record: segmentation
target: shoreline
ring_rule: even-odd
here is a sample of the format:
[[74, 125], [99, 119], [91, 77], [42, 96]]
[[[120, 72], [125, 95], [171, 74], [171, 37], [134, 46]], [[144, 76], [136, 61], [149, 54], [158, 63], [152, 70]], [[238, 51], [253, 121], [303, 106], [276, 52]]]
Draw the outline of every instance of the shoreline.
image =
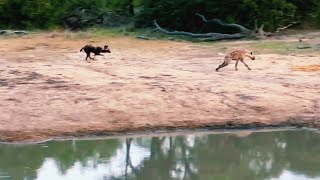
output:
[[141, 127], [137, 129], [130, 129], [119, 131], [100, 131], [88, 130], [85, 132], [80, 130], [77, 132], [60, 132], [60, 134], [55, 132], [54, 131], [48, 134], [48, 132], [44, 133], [38, 132], [7, 132], [0, 131], [0, 144], [36, 144], [48, 141], [64, 140], [77, 139], [83, 140], [84, 139], [104, 139], [117, 138], [143, 136], [157, 136], [175, 134], [185, 134], [190, 132], [192, 134], [203, 133], [207, 133], [211, 134], [214, 132], [219, 134], [222, 133], [226, 133], [234, 131], [248, 131], [253, 132], [258, 131], [258, 132], [266, 130], [272, 131], [277, 130], [297, 130], [301, 129], [320, 130], [320, 120], [290, 120], [288, 121], [281, 122], [278, 124], [265, 124], [257, 122], [253, 122], [248, 124], [238, 124], [234, 121], [229, 121], [224, 124], [214, 125], [210, 124], [210, 125], [201, 124], [191, 127], [184, 126], [156, 127]]

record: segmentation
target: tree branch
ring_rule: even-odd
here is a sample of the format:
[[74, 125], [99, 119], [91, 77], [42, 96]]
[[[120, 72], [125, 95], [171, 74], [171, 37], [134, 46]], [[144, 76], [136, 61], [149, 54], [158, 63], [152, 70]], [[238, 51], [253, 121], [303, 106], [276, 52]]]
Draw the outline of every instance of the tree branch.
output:
[[241, 33], [231, 34], [213, 33], [205, 33], [203, 34], [193, 33], [182, 31], [169, 31], [163, 28], [154, 20], [154, 24], [158, 30], [167, 34], [172, 35], [180, 35], [192, 37], [197, 38], [203, 38], [200, 40], [207, 41], [212, 41], [226, 39], [237, 39], [242, 38], [246, 36], [246, 34]]
[[239, 30], [240, 33], [248, 34], [252, 31], [238, 24], [232, 24], [224, 23], [222, 20], [218, 19], [212, 19], [208, 20], [204, 15], [197, 13], [195, 15], [200, 17], [204, 23], [205, 21], [206, 25], [208, 23], [214, 23], [224, 27], [230, 28], [234, 28]]
[[294, 25], [300, 24], [300, 22], [293, 22], [291, 23], [286, 26], [277, 28], [275, 32], [278, 33], [282, 30], [288, 29], [289, 28]]

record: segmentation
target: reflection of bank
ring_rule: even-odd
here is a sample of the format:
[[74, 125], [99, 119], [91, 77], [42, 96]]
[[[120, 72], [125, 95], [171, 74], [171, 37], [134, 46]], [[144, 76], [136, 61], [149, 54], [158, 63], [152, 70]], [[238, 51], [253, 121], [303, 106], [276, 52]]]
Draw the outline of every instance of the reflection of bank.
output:
[[296, 179], [320, 179], [320, 155], [320, 144], [315, 142], [319, 141], [319, 134], [305, 130], [288, 130], [276, 131], [267, 129], [262, 132], [244, 130], [211, 134], [205, 133], [191, 134], [187, 133], [173, 136], [140, 137], [136, 138], [99, 140], [86, 141], [82, 140], [72, 141], [53, 141], [39, 144], [24, 146], [0, 145], [0, 177], [12, 180], [28, 179], [49, 180], [53, 179], [70, 180], [95, 179], [99, 180], [112, 179], [235, 179], [239, 180], [246, 179]]
[[252, 134], [254, 132], [250, 131], [240, 131], [236, 133], [232, 133], [236, 136], [239, 137], [246, 137]]
[[[61, 173], [59, 169], [59, 162], [52, 158], [46, 158], [41, 167], [37, 171], [38, 175], [36, 180], [82, 180], [80, 179], [90, 180], [109, 179], [122, 177], [125, 173], [126, 169], [126, 153], [127, 149], [125, 143], [123, 143], [120, 148], [118, 148], [113, 156], [108, 159], [99, 159], [99, 152], [97, 152], [96, 156], [88, 158], [86, 165], [78, 161], [64, 173]], [[130, 149], [130, 155], [132, 166], [138, 169], [144, 159], [150, 156], [150, 151], [146, 148], [139, 146], [132, 142]], [[132, 169], [128, 167], [128, 174], [132, 173]]]
[[269, 179], [272, 180], [309, 180], [313, 179], [315, 180], [319, 180], [319, 178], [311, 178], [301, 174], [294, 173], [290, 171], [285, 170], [283, 171], [282, 171], [280, 175], [278, 176], [280, 177], [274, 178]]
[[8, 173], [4, 172], [0, 172], [0, 179], [10, 179], [10, 175], [9, 177]]

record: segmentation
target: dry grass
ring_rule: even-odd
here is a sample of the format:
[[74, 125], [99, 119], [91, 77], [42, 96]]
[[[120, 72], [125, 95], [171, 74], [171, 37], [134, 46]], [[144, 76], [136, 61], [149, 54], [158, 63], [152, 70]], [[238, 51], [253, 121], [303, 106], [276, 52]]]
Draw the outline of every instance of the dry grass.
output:
[[291, 69], [294, 71], [298, 71], [309, 72], [320, 71], [320, 64], [316, 65], [312, 65], [304, 66], [293, 66]]

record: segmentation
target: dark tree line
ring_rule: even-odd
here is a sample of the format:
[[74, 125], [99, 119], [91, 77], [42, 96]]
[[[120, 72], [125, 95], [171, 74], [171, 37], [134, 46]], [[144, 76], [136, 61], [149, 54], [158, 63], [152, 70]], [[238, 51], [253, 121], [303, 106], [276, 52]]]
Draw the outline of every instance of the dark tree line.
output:
[[[232, 30], [222, 28], [216, 25], [207, 26], [204, 30], [203, 25], [200, 17], [195, 14], [199, 13], [210, 19], [216, 18], [228, 23], [236, 23], [250, 29], [263, 25], [267, 31], [275, 31], [278, 27], [283, 27], [293, 22], [298, 22], [315, 27], [320, 24], [320, 0], [224, 0], [226, 1], [214, 0], [210, 1], [204, 0], [0, 0], [0, 28], [40, 28], [40, 29], [69, 26], [65, 23], [73, 23], [80, 28], [97, 24], [102, 24], [106, 21], [119, 21], [115, 18], [108, 18], [106, 17], [116, 15], [128, 18], [135, 23], [136, 27], [142, 27], [153, 26], [153, 20], [157, 20], [160, 26], [170, 29], [180, 30], [197, 33], [201, 32], [227, 32]], [[73, 17], [67, 20], [65, 19]]]

